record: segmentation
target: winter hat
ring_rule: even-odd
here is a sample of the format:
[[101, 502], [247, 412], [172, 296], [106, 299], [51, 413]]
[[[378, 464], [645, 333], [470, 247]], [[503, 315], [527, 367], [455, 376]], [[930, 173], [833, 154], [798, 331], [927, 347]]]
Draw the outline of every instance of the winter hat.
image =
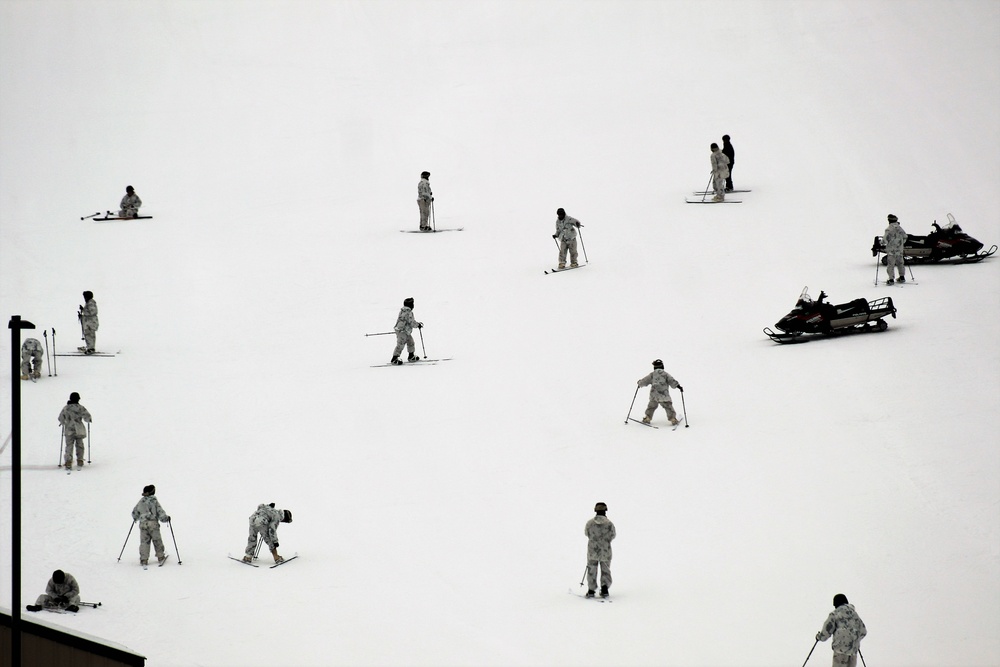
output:
[[80, 399], [80, 395], [76, 392], [72, 392], [69, 397], [69, 401], [68, 402], [73, 404], [78, 403]]
[[657, 359], [652, 362], [653, 367], [656, 369], [663, 369], [664, 367], [662, 360], [658, 359]]
[[282, 511], [283, 515], [280, 522], [288, 523], [292, 523], [292, 513], [288, 509]]
[[843, 605], [848, 604], [848, 598], [843, 594], [836, 594], [833, 599], [833, 603], [836, 608]]
[[898, 218], [894, 214], [890, 214], [887, 216], [888, 222], [893, 223], [894, 223], [898, 222]]
[[723, 135], [722, 139], [725, 143], [726, 142], [730, 141], [730, 137], [727, 133], [726, 135]]
[[150, 496], [155, 495], [155, 485], [150, 484], [144, 487], [143, 492], [143, 496]]
[[409, 298], [404, 299], [403, 305], [406, 307], [413, 308], [414, 306], [414, 301], [413, 297], [409, 297]]
[[558, 208], [557, 211], [557, 215], [560, 216], [564, 216], [565, 214], [565, 210], [562, 208]]
[[719, 149], [717, 148], [719, 148], [717, 144], [716, 143], [712, 143], [710, 146], [710, 149], [714, 151]]
[[132, 194], [134, 193], [134, 189], [133, 186], [129, 185], [127, 186], [126, 187], [126, 191], [128, 194]]
[[421, 176], [422, 178], [426, 178], [430, 176], [430, 172], [426, 171], [421, 172]]
[[603, 516], [607, 511], [607, 505], [603, 502], [597, 502], [594, 508], [595, 512]]
[[65, 573], [61, 570], [55, 570], [52, 576], [52, 580], [57, 584], [63, 584], [65, 581]]
[[83, 296], [85, 300], [91, 300], [93, 297], [93, 293], [90, 291], [83, 291]]

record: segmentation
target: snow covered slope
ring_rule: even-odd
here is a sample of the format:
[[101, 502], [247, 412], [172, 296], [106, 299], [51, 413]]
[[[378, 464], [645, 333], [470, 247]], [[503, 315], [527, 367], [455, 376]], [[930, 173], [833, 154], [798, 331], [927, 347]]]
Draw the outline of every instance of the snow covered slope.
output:
[[[910, 233], [926, 233], [949, 213], [986, 245], [1000, 242], [1000, 69], [1000, 5], [983, 2], [234, 2], [8, 2], [0, 12], [0, 310], [57, 330], [60, 349], [77, 346], [80, 292], [92, 289], [102, 311], [98, 345], [116, 358], [59, 358], [58, 376], [24, 384], [23, 604], [41, 592], [53, 568], [67, 569], [102, 608], [55, 620], [146, 654], [149, 665], [682, 665], [752, 667], [802, 663], [838, 591], [847, 594], [868, 626], [863, 652], [871, 667], [983, 666], [1000, 664], [1000, 461], [996, 452], [1000, 402], [1000, 258], [961, 267], [914, 267], [918, 285], [877, 288], [869, 247], [892, 211]], [[803, 284], [837, 302], [891, 294], [900, 313], [885, 333], [778, 347], [760, 332], [790, 310]], [[657, 357], [684, 386], [690, 428], [653, 430], [624, 422], [636, 383]], [[616, 523], [614, 605], [596, 605], [573, 596], [585, 563], [584, 524], [600, 500]], [[141, 489], [152, 482], [172, 522], [179, 553], [163, 568], [140, 569], [134, 532], [117, 563]], [[302, 555], [287, 567], [250, 569], [224, 558], [243, 549], [247, 518], [261, 501], [293, 510], [295, 522], [280, 528], [282, 552]], [[738, 206], [688, 206], [683, 200], [708, 180], [709, 144], [728, 132], [737, 148], [736, 184], [754, 188]], [[92, 467], [68, 476], [58, 470], [58, 412], [72, 390], [93, 415]], [[403, 299], [413, 295], [424, 328], [419, 354], [454, 360], [424, 368], [370, 368], [391, 356], [391, 328]], [[588, 268], [550, 276], [556, 207], [583, 221]], [[446, 235], [400, 234], [417, 225], [416, 182], [431, 170], [438, 226], [466, 228]], [[94, 222], [79, 217], [116, 206], [127, 183], [135, 186], [152, 221]], [[0, 453], [0, 561], [10, 563], [10, 447]], [[8, 406], [10, 375], [2, 372], [0, 402]], [[2, 576], [0, 605], [11, 601], [10, 577]], [[811, 662], [830, 660], [824, 643]]]

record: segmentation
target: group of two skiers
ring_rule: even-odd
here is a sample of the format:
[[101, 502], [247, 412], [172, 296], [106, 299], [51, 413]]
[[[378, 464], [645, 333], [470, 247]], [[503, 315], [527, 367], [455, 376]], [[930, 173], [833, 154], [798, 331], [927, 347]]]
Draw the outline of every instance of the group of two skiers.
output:
[[[96, 333], [99, 328], [98, 308], [92, 291], [84, 291], [83, 296], [85, 303], [78, 308], [78, 316], [85, 345], [78, 347], [79, 351], [85, 354], [94, 354], [96, 350]], [[43, 354], [44, 349], [42, 343], [35, 338], [28, 337], [23, 341], [20, 352], [21, 356], [20, 373], [20, 380], [34, 380], [40, 378], [41, 374]]]

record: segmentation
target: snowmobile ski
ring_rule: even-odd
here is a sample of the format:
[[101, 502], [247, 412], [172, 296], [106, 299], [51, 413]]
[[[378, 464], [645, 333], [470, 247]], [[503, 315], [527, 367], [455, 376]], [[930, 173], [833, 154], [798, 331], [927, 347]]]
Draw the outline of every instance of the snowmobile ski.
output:
[[686, 203], [693, 204], [729, 204], [742, 203], [742, 200], [736, 200], [726, 199], [721, 201], [705, 200], [699, 200], [685, 199]]
[[234, 557], [230, 554], [226, 554], [228, 558], [244, 565], [250, 566], [256, 568], [260, 566], [251, 562], [247, 562], [239, 558]]
[[629, 416], [628, 420], [650, 428], [657, 429], [660, 427], [656, 426], [655, 426], [649, 423], [646, 423], [640, 420], [630, 417]]
[[424, 365], [434, 365], [440, 362], [452, 360], [454, 358], [441, 358], [439, 359], [423, 359], [413, 362], [405, 362], [401, 364], [386, 363], [388, 364], [371, 365], [372, 368], [386, 367], [403, 366]]
[[[726, 195], [737, 193], [747, 193], [753, 191], [749, 189], [735, 189], [733, 190], [726, 191]], [[692, 193], [699, 196], [708, 195], [713, 195], [716, 193], [713, 191], [696, 191]]]
[[553, 273], [568, 271], [581, 268], [585, 268], [586, 264], [582, 265], [565, 267], [560, 269], [561, 268], [554, 268], [543, 272], [547, 275]]
[[400, 230], [400, 232], [405, 233], [416, 233], [418, 234], [435, 233], [453, 231], [463, 231], [464, 227], [459, 228], [445, 228], [422, 230]]
[[298, 553], [294, 553], [290, 558], [285, 558], [281, 561], [270, 566], [269, 565], [269, 569], [273, 569], [280, 566], [290, 562], [298, 558]]

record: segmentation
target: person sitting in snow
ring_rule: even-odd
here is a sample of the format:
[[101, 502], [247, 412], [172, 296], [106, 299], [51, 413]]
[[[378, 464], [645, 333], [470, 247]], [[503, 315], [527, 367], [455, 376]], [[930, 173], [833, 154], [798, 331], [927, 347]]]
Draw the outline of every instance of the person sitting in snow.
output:
[[21, 373], [20, 380], [36, 379], [40, 377], [40, 373], [42, 362], [42, 345], [36, 338], [27, 338], [23, 343], [21, 347], [21, 363], [20, 367]]
[[601, 571], [600, 580], [601, 585], [600, 594], [602, 598], [608, 597], [612, 578], [610, 567], [612, 556], [611, 542], [616, 538], [616, 532], [614, 524], [606, 517], [607, 505], [602, 502], [597, 502], [594, 509], [596, 516], [586, 523], [584, 532], [588, 539], [587, 558], [587, 572], [588, 590], [586, 597], [590, 598], [594, 597], [597, 586], [597, 571], [599, 566]]
[[671, 424], [675, 426], [679, 423], [669, 392], [670, 387], [676, 388], [683, 392], [683, 388], [670, 374], [665, 371], [662, 360], [658, 359], [652, 362], [654, 371], [637, 381], [638, 387], [651, 386], [649, 400], [642, 423], [649, 424], [655, 411], [658, 406], [663, 407]]
[[282, 563], [285, 559], [279, 555], [277, 550], [279, 545], [277, 534], [278, 523], [292, 523], [292, 513], [288, 510], [275, 509], [275, 503], [259, 504], [256, 510], [249, 518], [249, 532], [245, 555], [242, 560], [247, 563], [252, 563], [259, 539], [263, 539], [268, 546], [275, 563]]
[[846, 595], [838, 594], [833, 598], [834, 611], [830, 613], [821, 630], [816, 636], [816, 642], [825, 641], [832, 636], [833, 662], [833, 667], [857, 667], [857, 655], [860, 650], [860, 641], [866, 636], [867, 632], [865, 625], [857, 614], [853, 605], [849, 604]]
[[123, 197], [120, 204], [120, 210], [117, 217], [124, 218], [135, 218], [138, 214], [138, 210], [142, 204], [141, 200], [134, 190], [133, 186], [129, 185], [126, 188], [126, 193]]
[[46, 608], [51, 609], [63, 609], [70, 612], [79, 612], [80, 590], [77, 580], [72, 575], [61, 570], [55, 570], [46, 587], [46, 592], [38, 597], [34, 605], [27, 605], [27, 611], [36, 612]]

